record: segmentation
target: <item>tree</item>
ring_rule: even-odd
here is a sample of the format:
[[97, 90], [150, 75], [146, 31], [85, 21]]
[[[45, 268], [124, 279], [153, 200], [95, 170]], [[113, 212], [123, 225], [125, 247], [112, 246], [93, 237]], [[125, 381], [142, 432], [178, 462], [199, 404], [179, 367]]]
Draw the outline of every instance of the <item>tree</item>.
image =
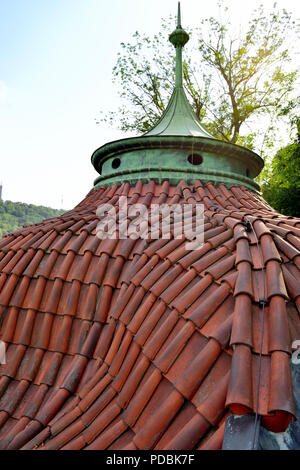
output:
[[268, 179], [262, 186], [262, 192], [263, 196], [269, 203], [273, 207], [278, 211], [286, 215], [291, 215], [296, 217], [300, 217], [300, 138], [300, 118], [293, 120], [296, 125], [297, 131], [297, 137], [295, 141], [287, 146], [279, 150], [272, 161]]
[[42, 206], [35, 206], [35, 205], [18, 202], [6, 201], [0, 201], [0, 237], [10, 232], [12, 232], [20, 228], [25, 225], [35, 224], [47, 218], [57, 217], [65, 211], [50, 208]]
[[[287, 38], [299, 35], [299, 26], [285, 10], [277, 11], [275, 4], [271, 14], [265, 15], [263, 5], [254, 11], [245, 31], [239, 34], [234, 33], [230, 21], [226, 21], [224, 13], [227, 9], [221, 0], [220, 5], [223, 15], [221, 20], [210, 18], [202, 20], [199, 27], [190, 34], [197, 42], [193, 57], [187, 55], [191, 49], [184, 51], [184, 87], [195, 113], [213, 135], [225, 141], [244, 145], [258, 150], [259, 143], [266, 147], [272, 143], [271, 132], [276, 130], [276, 117], [282, 107], [289, 101], [297, 76], [297, 71], [289, 67], [291, 60]], [[106, 114], [101, 119], [114, 125], [118, 124], [119, 128], [124, 131], [146, 132], [158, 119], [167, 105], [173, 87], [174, 61], [174, 47], [165, 39], [174, 28], [175, 20], [171, 17], [169, 21], [163, 20], [162, 30], [152, 39], [137, 32], [133, 35], [133, 43], [121, 43], [122, 48], [113, 71], [113, 79], [120, 87], [120, 96], [123, 103], [118, 111]]]

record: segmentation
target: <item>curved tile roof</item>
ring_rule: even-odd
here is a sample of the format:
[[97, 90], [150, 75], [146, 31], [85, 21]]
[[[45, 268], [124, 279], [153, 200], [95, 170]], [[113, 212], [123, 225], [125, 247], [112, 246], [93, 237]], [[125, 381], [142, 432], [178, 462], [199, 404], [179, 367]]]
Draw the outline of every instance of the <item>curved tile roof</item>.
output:
[[[266, 428], [276, 432], [285, 430], [294, 415], [293, 390], [290, 371], [291, 341], [300, 338], [299, 240], [300, 220], [278, 214], [257, 194], [243, 187], [196, 182], [190, 185], [183, 181], [173, 187], [168, 181], [118, 185], [93, 189], [78, 206], [60, 217], [21, 229], [0, 240], [0, 292], [1, 338], [7, 346], [7, 364], [1, 366], [0, 389], [0, 448], [8, 449], [221, 449], [225, 420], [229, 414], [259, 413]], [[205, 204], [205, 242], [200, 250], [186, 251], [185, 239], [131, 240], [101, 240], [95, 236], [98, 220], [96, 210], [100, 203], [116, 204], [121, 196], [127, 196], [131, 203]], [[263, 267], [265, 275], [266, 299], [258, 404], [256, 395], [262, 330]], [[253, 229], [249, 231], [245, 220], [251, 221]]]

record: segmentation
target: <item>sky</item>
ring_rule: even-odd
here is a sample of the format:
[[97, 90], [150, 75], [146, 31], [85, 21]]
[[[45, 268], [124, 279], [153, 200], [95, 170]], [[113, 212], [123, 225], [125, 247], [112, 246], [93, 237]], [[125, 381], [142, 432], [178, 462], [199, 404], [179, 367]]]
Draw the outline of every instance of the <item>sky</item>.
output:
[[[155, 34], [160, 30], [161, 18], [167, 18], [177, 12], [177, 0], [41, 0], [0, 0], [0, 182], [3, 186], [3, 199], [66, 209], [70, 209], [80, 202], [93, 186], [93, 181], [98, 175], [91, 164], [90, 158], [95, 149], [110, 141], [129, 136], [116, 129], [112, 129], [103, 123], [97, 125], [95, 120], [99, 115], [99, 111], [107, 112], [118, 108], [119, 100], [117, 87], [112, 82], [112, 69], [116, 62], [121, 42], [129, 41], [136, 30], [149, 34]], [[218, 0], [181, 0], [182, 26], [187, 29], [198, 25], [201, 19], [218, 14]], [[246, 21], [252, 10], [260, 4], [261, 0], [244, 1], [238, 0], [227, 0], [233, 22]], [[293, 0], [278, 0], [276, 5], [292, 12], [295, 17], [300, 17], [300, 2]], [[275, 0], [263, 0], [265, 8], [271, 8]]]

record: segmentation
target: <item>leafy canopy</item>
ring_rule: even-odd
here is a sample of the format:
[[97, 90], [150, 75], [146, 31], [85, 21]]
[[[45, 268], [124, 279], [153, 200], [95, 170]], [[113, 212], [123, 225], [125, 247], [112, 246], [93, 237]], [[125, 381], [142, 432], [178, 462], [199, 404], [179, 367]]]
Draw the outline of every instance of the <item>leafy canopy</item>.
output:
[[50, 218], [57, 217], [65, 211], [50, 208], [42, 206], [37, 206], [32, 204], [28, 204], [19, 202], [5, 201], [0, 200], [0, 237], [6, 234], [14, 231], [20, 228], [25, 225], [35, 224], [45, 219]]
[[295, 141], [279, 150], [273, 159], [271, 165], [269, 172], [269, 177], [262, 186], [262, 193], [266, 200], [278, 211], [286, 215], [291, 215], [296, 217], [300, 217], [300, 118], [298, 118], [296, 122], [297, 126], [297, 137]]

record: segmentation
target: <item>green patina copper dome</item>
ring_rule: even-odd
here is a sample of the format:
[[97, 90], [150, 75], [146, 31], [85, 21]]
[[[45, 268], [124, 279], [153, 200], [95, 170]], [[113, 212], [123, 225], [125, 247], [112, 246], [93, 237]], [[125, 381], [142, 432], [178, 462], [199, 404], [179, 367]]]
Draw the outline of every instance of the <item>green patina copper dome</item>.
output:
[[165, 111], [153, 128], [142, 136], [114, 141], [106, 144], [97, 149], [92, 156], [92, 162], [97, 172], [101, 175], [94, 182], [95, 186], [104, 185], [109, 185], [126, 181], [133, 183], [139, 180], [146, 181], [150, 179], [160, 182], [167, 178], [173, 185], [184, 179], [191, 182], [197, 178], [203, 181], [221, 182], [227, 185], [236, 184], [243, 185], [250, 189], [258, 191], [259, 187], [253, 180], [260, 172], [263, 167], [263, 160], [254, 152], [246, 148], [216, 139], [206, 130], [194, 113], [183, 88], [182, 49], [189, 39], [189, 35], [181, 27], [180, 5], [178, 5], [178, 15], [177, 26], [174, 32], [170, 34], [169, 39], [176, 48], [176, 71], [175, 86], [168, 105]]

